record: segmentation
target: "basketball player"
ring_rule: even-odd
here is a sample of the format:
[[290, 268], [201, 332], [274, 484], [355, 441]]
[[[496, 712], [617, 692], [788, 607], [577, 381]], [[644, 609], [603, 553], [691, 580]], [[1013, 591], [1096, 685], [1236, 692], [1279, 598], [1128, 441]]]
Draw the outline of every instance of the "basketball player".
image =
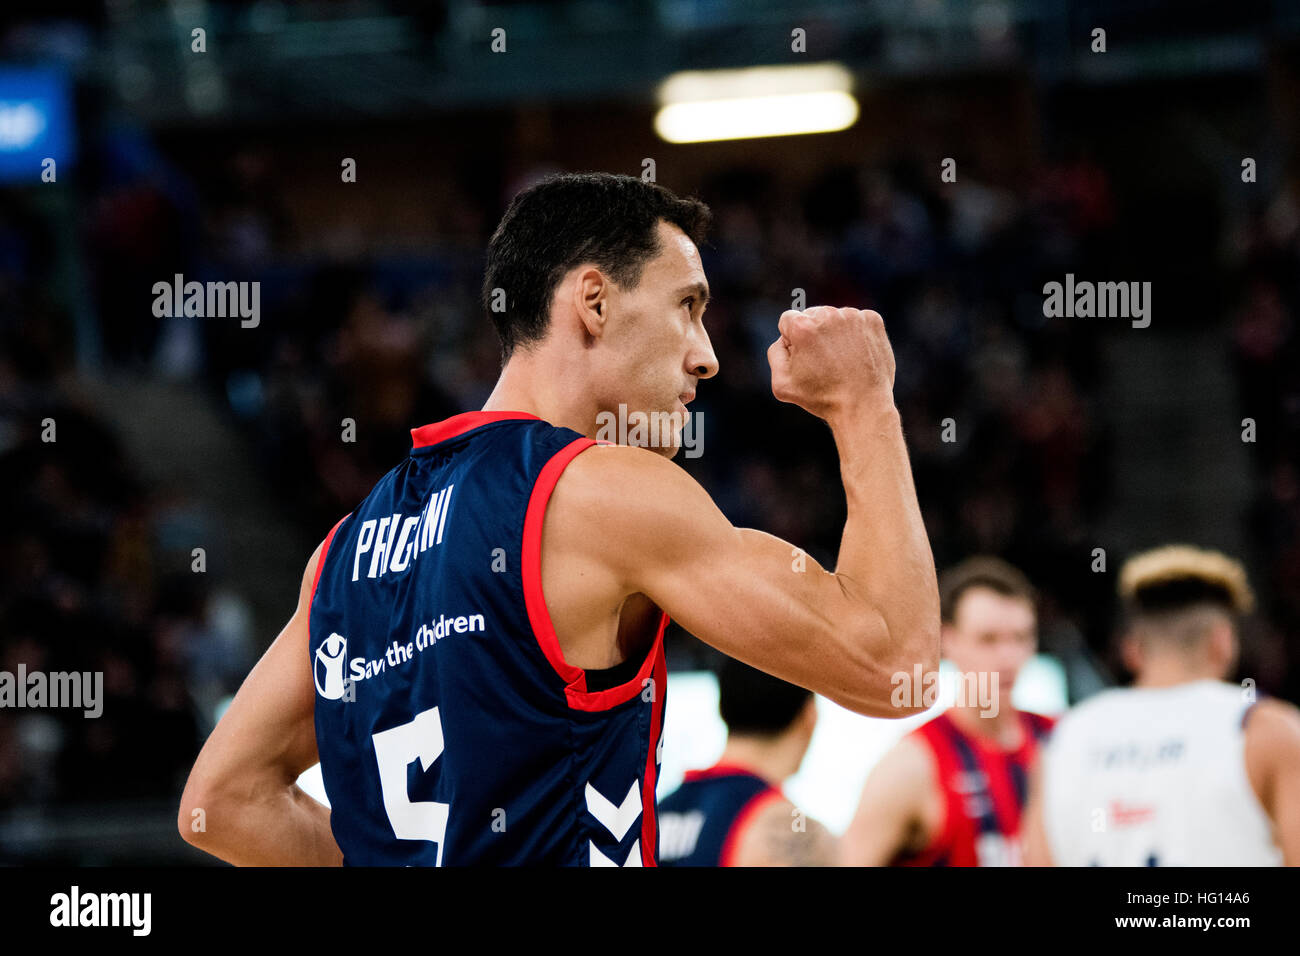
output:
[[[891, 705], [891, 673], [937, 662], [938, 588], [892, 393], [894, 358], [878, 314], [827, 307], [783, 313], [769, 354], [774, 395], [827, 421], [837, 442], [848, 509], [837, 569], [831, 574], [776, 537], [732, 526], [701, 487], [671, 460], [681, 429], [654, 448], [596, 443], [604, 413], [684, 414], [700, 383], [719, 369], [701, 318], [709, 292], [697, 247], [708, 220], [708, 207], [636, 178], [599, 173], [552, 176], [515, 197], [489, 243], [483, 298], [503, 345], [504, 369], [484, 408], [412, 430], [413, 449], [323, 541], [303, 571], [296, 613], [248, 678], [198, 757], [183, 797], [178, 828], [191, 843], [234, 863], [654, 865], [658, 840], [654, 802], [665, 693], [664, 630], [669, 616], [719, 650], [866, 714], [898, 718], [919, 708]], [[319, 757], [332, 815], [293, 783]]]
[[1121, 653], [1136, 677], [1133, 687], [1101, 691], [1062, 717], [1041, 762], [1026, 826], [1027, 861], [1033, 865], [1192, 866], [1300, 865], [1300, 710], [1275, 698], [1256, 701], [1253, 689], [1225, 682], [1238, 660], [1238, 619], [1252, 607], [1253, 597], [1242, 565], [1220, 553], [1176, 544], [1136, 555], [1122, 566], [1119, 587], [1127, 618]]
[[[1035, 653], [1037, 642], [1035, 593], [1023, 573], [995, 557], [974, 557], [946, 572], [941, 580], [943, 616], [942, 650], [961, 675], [972, 677], [954, 705], [902, 739], [873, 770], [865, 784], [858, 811], [841, 842], [843, 863], [850, 865], [981, 866], [1019, 865], [1022, 856], [1019, 843], [1020, 819], [1026, 796], [1029, 770], [1052, 721], [1046, 717], [1014, 709], [1009, 699], [1019, 670]], [[980, 699], [978, 675], [988, 674], [988, 697]]]
[[781, 791], [781, 784], [797, 771], [807, 751], [817, 720], [814, 695], [733, 659], [726, 659], [718, 673], [719, 711], [728, 729], [727, 743], [719, 760], [708, 769], [688, 771], [680, 788], [660, 802], [660, 865], [715, 866], [835, 865], [835, 842], [823, 825], [803, 815]]

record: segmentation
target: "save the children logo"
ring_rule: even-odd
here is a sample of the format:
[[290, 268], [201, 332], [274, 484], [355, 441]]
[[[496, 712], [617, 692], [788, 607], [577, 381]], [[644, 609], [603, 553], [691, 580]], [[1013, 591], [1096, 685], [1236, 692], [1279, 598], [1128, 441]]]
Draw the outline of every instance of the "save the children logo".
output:
[[343, 669], [346, 658], [347, 639], [337, 633], [332, 633], [317, 649], [315, 655], [314, 678], [317, 691], [327, 700], [337, 700], [342, 698], [345, 692], [343, 674]]

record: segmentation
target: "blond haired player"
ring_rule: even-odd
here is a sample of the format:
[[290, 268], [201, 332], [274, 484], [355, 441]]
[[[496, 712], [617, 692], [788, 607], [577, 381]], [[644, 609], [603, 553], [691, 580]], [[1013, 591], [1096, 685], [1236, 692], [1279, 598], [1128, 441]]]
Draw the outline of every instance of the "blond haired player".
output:
[[1238, 659], [1238, 619], [1252, 608], [1253, 597], [1242, 565], [1218, 552], [1175, 544], [1134, 556], [1121, 569], [1120, 591], [1127, 617], [1122, 653], [1137, 678], [1132, 688], [1104, 690], [1066, 714], [1058, 723], [1040, 766], [1041, 784], [1031, 802], [1026, 826], [1027, 862], [1034, 865], [1104, 866], [1293, 865], [1300, 863], [1300, 710], [1276, 699], [1255, 700], [1253, 688], [1224, 682]]

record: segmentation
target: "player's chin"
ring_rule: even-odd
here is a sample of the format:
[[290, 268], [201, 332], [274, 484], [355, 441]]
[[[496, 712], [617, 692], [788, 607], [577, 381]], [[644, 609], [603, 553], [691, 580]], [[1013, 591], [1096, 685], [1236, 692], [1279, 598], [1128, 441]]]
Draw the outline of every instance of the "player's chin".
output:
[[669, 435], [664, 437], [659, 443], [649, 442], [645, 446], [648, 450], [665, 458], [671, 460], [677, 455], [681, 447], [680, 435]]

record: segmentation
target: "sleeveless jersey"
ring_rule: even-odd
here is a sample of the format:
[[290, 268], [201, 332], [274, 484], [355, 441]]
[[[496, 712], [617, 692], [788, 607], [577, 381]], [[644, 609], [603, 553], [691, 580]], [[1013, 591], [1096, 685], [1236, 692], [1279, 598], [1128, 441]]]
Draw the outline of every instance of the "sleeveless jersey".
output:
[[348, 865], [655, 865], [658, 839], [654, 801], [666, 685], [663, 614], [647, 656], [607, 670], [584, 670], [565, 663], [542, 593], [540, 562], [542, 521], [551, 492], [568, 462], [596, 442], [522, 412], [472, 412], [412, 430], [413, 449], [328, 536], [323, 544], [310, 609], [310, 659], [316, 687], [315, 729], [333, 833]]
[[1054, 723], [1051, 718], [1025, 711], [1016, 712], [1024, 730], [1024, 743], [1015, 751], [1002, 750], [994, 742], [963, 732], [946, 711], [912, 732], [913, 739], [927, 748], [932, 756], [944, 807], [943, 824], [923, 851], [900, 854], [892, 865], [917, 866], [1021, 866], [1020, 819], [1027, 797], [1029, 772], [1036, 755]]
[[1271, 822], [1250, 785], [1244, 762], [1244, 728], [1252, 703], [1243, 697], [1242, 687], [1214, 680], [1202, 680], [1168, 687], [1112, 689], [1097, 693], [1061, 718], [1043, 760], [1044, 826], [1054, 862], [1058, 865], [1147, 866], [1282, 865], [1281, 853], [1273, 839]]
[[732, 866], [738, 836], [754, 814], [771, 800], [784, 798], [782, 792], [760, 777], [739, 766], [719, 764], [707, 769], [687, 771], [681, 786], [659, 804], [661, 866]]

